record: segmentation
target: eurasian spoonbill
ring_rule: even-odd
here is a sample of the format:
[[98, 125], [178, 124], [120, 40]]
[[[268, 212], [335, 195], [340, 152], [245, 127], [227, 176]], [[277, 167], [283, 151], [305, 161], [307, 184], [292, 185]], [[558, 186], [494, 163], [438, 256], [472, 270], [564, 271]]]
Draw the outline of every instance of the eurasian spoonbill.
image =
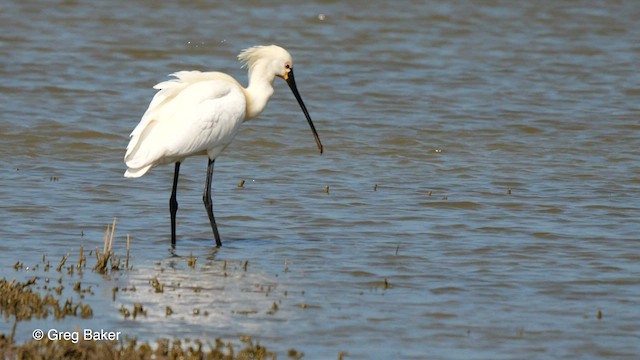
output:
[[211, 195], [212, 176], [215, 159], [232, 141], [244, 121], [254, 118], [263, 111], [274, 91], [273, 82], [276, 76], [286, 81], [298, 102], [310, 126], [321, 154], [324, 150], [314, 125], [298, 91], [294, 78], [292, 56], [284, 49], [275, 45], [253, 47], [243, 50], [237, 57], [248, 69], [249, 85], [245, 88], [229, 75], [219, 72], [180, 71], [170, 75], [176, 77], [153, 86], [158, 90], [136, 128], [131, 133], [124, 160], [128, 168], [124, 174], [125, 177], [140, 177], [156, 166], [175, 163], [172, 193], [170, 198], [171, 234], [172, 248], [176, 245], [176, 214], [178, 207], [176, 192], [181, 162], [192, 155], [208, 155], [208, 165], [203, 198], [217, 246], [222, 246], [214, 217]]

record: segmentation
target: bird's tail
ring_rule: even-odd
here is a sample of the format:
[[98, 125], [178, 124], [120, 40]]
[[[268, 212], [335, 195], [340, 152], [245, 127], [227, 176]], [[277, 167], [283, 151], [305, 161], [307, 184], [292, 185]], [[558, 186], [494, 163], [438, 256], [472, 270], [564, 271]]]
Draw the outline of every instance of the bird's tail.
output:
[[137, 168], [128, 168], [124, 174], [124, 177], [131, 178], [135, 178], [140, 177], [146, 173], [151, 169], [152, 165], [148, 165], [143, 167]]

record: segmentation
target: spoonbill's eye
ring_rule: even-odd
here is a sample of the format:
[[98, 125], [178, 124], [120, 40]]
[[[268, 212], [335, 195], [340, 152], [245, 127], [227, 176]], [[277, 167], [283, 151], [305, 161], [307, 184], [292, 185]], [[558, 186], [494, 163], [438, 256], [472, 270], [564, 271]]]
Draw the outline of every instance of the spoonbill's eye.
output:
[[291, 68], [289, 64], [286, 64], [285, 67], [286, 69], [290, 69]]

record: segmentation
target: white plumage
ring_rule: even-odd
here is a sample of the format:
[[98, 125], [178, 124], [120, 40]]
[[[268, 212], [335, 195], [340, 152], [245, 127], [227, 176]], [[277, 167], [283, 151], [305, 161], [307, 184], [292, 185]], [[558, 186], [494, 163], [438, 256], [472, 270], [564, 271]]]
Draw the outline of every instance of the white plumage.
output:
[[266, 106], [273, 92], [273, 82], [276, 76], [285, 79], [301, 107], [312, 130], [318, 147], [322, 153], [322, 145], [306, 108], [299, 94], [294, 80], [292, 59], [289, 53], [278, 45], [252, 47], [244, 50], [237, 57], [249, 71], [249, 85], [245, 88], [229, 75], [218, 72], [182, 71], [171, 74], [174, 78], [160, 83], [154, 86], [157, 92], [136, 128], [131, 133], [124, 160], [128, 168], [125, 173], [124, 177], [140, 177], [156, 166], [175, 163], [174, 183], [170, 204], [172, 227], [172, 245], [175, 246], [175, 214], [177, 210], [176, 192], [180, 163], [189, 156], [204, 154], [208, 156], [209, 161], [205, 191], [203, 198], [218, 247], [221, 244], [213, 215], [210, 191], [214, 160], [232, 141], [243, 122], [260, 114]]
[[246, 99], [242, 86], [226, 74], [214, 72], [183, 71], [172, 74], [176, 79], [165, 81], [154, 86], [158, 91], [138, 125], [133, 131], [125, 156], [125, 161], [128, 168], [124, 177], [138, 177], [143, 175], [152, 167], [184, 160], [187, 157], [198, 154], [206, 154], [213, 160], [231, 142], [245, 118], [246, 110]]

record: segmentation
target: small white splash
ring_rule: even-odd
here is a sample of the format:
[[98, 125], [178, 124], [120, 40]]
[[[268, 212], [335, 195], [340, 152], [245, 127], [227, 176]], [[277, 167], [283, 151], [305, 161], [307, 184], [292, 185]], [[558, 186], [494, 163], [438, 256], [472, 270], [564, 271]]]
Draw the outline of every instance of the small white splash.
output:
[[320, 13], [319, 15], [318, 13], [318, 18], [320, 21], [324, 21], [326, 17], [326, 15], [322, 13]]
[[196, 47], [197, 48], [201, 46], [204, 46], [205, 44], [205, 42], [203, 41], [199, 42], [195, 42], [189, 41], [188, 40], [187, 45]]

